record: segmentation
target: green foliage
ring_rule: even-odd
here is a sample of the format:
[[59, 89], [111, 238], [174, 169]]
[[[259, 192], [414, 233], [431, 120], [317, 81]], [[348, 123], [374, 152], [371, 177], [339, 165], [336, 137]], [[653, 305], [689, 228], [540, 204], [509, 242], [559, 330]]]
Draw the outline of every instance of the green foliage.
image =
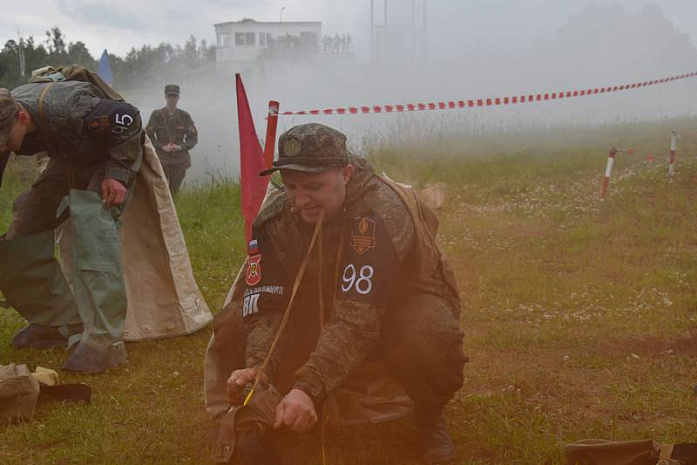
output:
[[[13, 88], [26, 83], [31, 71], [48, 65], [59, 66], [78, 64], [96, 72], [98, 62], [90, 53], [82, 41], [68, 42], [64, 33], [56, 26], [46, 32], [46, 40], [42, 43], [37, 43], [33, 36], [17, 40], [9, 39], [0, 53], [0, 87]], [[170, 75], [179, 71], [196, 69], [209, 63], [215, 58], [214, 47], [208, 45], [204, 39], [198, 44], [195, 37], [191, 36], [184, 46], [162, 43], [157, 46], [144, 45], [139, 48], [133, 47], [123, 58], [109, 53], [110, 64], [114, 78], [114, 86], [120, 89], [132, 89], [146, 84], [153, 75]], [[22, 56], [24, 60], [24, 74], [21, 70]]]

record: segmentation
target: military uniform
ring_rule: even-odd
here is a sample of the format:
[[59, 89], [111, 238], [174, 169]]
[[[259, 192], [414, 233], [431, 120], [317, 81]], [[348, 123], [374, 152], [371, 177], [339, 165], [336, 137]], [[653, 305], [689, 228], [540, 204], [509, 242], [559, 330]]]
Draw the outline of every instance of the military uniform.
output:
[[[10, 342], [15, 347], [66, 347], [68, 336], [82, 332], [82, 342], [71, 354], [63, 368], [89, 373], [97, 373], [126, 360], [126, 353], [121, 341], [126, 314], [126, 299], [120, 260], [120, 246], [116, 226], [124, 205], [106, 211], [100, 203], [102, 181], [107, 177], [120, 182], [131, 192], [142, 158], [143, 131], [139, 111], [130, 104], [110, 99], [106, 93], [92, 83], [75, 80], [61, 81], [32, 83], [13, 89], [10, 99], [2, 96], [3, 104], [21, 105], [36, 126], [36, 131], [25, 133], [16, 155], [31, 155], [45, 151], [50, 159], [48, 166], [32, 186], [18, 197], [13, 206], [13, 219], [6, 235], [0, 239], [1, 253], [21, 263], [21, 267], [0, 266], [0, 286], [11, 304], [31, 323]], [[77, 263], [73, 276], [74, 298], [64, 279], [53, 253], [53, 230], [70, 215], [72, 221], [73, 258]], [[70, 212], [61, 205], [69, 194]], [[34, 292], [24, 290], [28, 283], [33, 283]]]
[[[146, 127], [146, 131], [155, 148], [161, 163], [172, 193], [177, 193], [184, 179], [186, 171], [191, 165], [191, 157], [189, 151], [198, 143], [198, 132], [190, 115], [186, 111], [176, 108], [172, 114], [165, 106], [164, 108], [153, 111]], [[172, 152], [165, 152], [164, 147], [171, 142], [182, 149]], [[167, 85], [164, 92], [175, 92], [179, 94], [179, 86]]]
[[67, 213], [56, 219], [56, 213], [60, 202], [70, 188], [92, 191], [101, 194], [101, 182], [105, 177], [115, 179], [127, 187], [131, 186], [140, 167], [142, 156], [143, 131], [139, 111], [130, 104], [107, 99], [96, 87], [86, 82], [74, 81], [28, 84], [12, 90], [12, 96], [30, 113], [39, 131], [26, 136], [16, 155], [32, 155], [45, 151], [50, 159], [48, 167], [29, 190], [20, 195], [13, 207], [15, 214], [7, 235], [8, 239], [53, 229], [67, 218]]
[[[436, 219], [427, 207], [400, 185], [376, 175], [366, 160], [347, 154], [335, 167], [350, 162], [355, 169], [347, 187], [342, 213], [323, 225], [322, 262], [313, 254], [295, 300], [289, 322], [266, 371], [269, 381], [283, 392], [295, 388], [304, 390], [318, 405], [365, 360], [383, 360], [388, 373], [402, 384], [423, 417], [437, 416], [463, 382], [462, 368], [466, 360], [462, 350], [463, 333], [459, 323], [459, 296], [452, 271], [435, 242]], [[230, 305], [216, 324], [214, 341], [209, 350], [218, 351], [227, 366], [219, 368], [228, 374], [210, 378], [223, 382], [233, 370], [245, 367], [260, 368], [274, 337], [288, 302], [296, 274], [308, 250], [314, 226], [305, 223], [295, 211], [284, 192], [277, 192], [267, 200], [255, 223], [246, 261]], [[275, 169], [289, 169], [345, 147], [345, 137], [336, 131], [317, 124], [299, 126], [288, 131], [279, 141], [280, 156]], [[324, 302], [326, 325], [320, 327], [319, 298]], [[213, 386], [209, 386], [209, 399], [218, 400]], [[217, 413], [209, 404], [209, 414]]]

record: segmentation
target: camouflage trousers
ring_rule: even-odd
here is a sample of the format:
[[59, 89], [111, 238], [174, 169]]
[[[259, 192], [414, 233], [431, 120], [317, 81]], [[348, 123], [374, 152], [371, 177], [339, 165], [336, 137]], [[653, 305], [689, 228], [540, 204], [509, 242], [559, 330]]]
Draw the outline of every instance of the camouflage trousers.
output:
[[[463, 332], [452, 308], [436, 295], [420, 294], [406, 299], [399, 307], [388, 310], [382, 324], [380, 341], [374, 352], [367, 358], [384, 361], [387, 374], [399, 382], [420, 411], [438, 415], [446, 404], [463, 384], [463, 368], [467, 359], [463, 352]], [[206, 405], [208, 412], [214, 420], [230, 408], [226, 395], [225, 384], [232, 371], [245, 367], [246, 336], [239, 305], [234, 302], [217, 316], [214, 326], [214, 334], [206, 354], [205, 377]], [[295, 371], [306, 362], [303, 358], [283, 353], [283, 365], [276, 367], [274, 383], [281, 393], [287, 392], [293, 385]]]
[[188, 166], [187, 164], [181, 163], [172, 164], [163, 162], [161, 161], [162, 167], [169, 186], [170, 191], [172, 195], [176, 194], [178, 192], [185, 177]]

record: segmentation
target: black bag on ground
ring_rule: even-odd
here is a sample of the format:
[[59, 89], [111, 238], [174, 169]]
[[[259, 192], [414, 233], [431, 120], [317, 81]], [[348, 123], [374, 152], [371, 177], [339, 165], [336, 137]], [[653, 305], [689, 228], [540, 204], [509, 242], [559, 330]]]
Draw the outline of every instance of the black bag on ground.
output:
[[627, 441], [618, 442], [602, 440], [583, 440], [567, 445], [564, 450], [567, 461], [565, 465], [697, 465], [697, 443], [671, 444], [661, 444], [651, 440]]

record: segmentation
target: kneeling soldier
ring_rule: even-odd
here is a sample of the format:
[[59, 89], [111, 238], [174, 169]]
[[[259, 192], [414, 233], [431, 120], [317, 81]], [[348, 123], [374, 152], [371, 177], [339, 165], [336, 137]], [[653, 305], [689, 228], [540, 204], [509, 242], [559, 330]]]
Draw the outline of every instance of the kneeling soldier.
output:
[[[207, 409], [218, 422], [231, 405], [239, 404], [260, 370], [260, 378], [280, 393], [271, 425], [302, 434], [317, 425], [319, 408], [361, 363], [371, 360], [382, 360], [388, 374], [399, 382], [413, 402], [421, 459], [428, 464], [452, 461], [456, 449], [447, 432], [442, 409], [463, 383], [463, 333], [460, 327], [458, 290], [451, 268], [435, 242], [437, 218], [408, 188], [376, 175], [367, 161], [347, 152], [345, 135], [321, 124], [306, 124], [290, 129], [279, 138], [279, 159], [263, 175], [279, 170], [285, 187], [268, 198], [255, 223], [247, 259], [230, 304], [217, 321], [214, 336], [207, 353], [206, 373]], [[238, 463], [274, 463], [273, 449], [259, 447], [259, 441], [248, 436], [238, 442]], [[263, 365], [293, 291], [296, 274], [308, 252], [312, 255], [304, 277], [299, 283], [288, 322], [268, 365]], [[313, 231], [319, 221], [322, 229], [319, 259], [309, 248]]]

